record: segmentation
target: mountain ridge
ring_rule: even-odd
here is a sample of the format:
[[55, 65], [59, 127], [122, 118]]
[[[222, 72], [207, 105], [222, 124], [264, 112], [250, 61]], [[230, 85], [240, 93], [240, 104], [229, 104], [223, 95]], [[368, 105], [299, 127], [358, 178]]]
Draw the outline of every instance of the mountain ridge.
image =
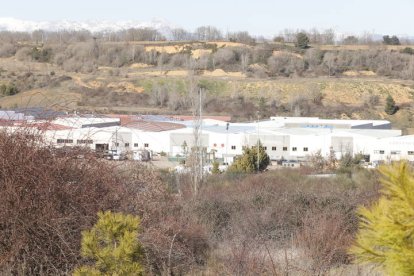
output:
[[170, 32], [172, 28], [177, 28], [178, 26], [162, 18], [154, 18], [150, 21], [128, 20], [85, 20], [83, 21], [67, 20], [43, 21], [27, 20], [18, 19], [10, 17], [0, 17], [0, 31], [28, 32], [32, 32], [37, 30], [52, 31], [74, 31], [87, 30], [93, 32], [111, 32], [124, 30], [132, 28], [152, 28], [164, 33]]

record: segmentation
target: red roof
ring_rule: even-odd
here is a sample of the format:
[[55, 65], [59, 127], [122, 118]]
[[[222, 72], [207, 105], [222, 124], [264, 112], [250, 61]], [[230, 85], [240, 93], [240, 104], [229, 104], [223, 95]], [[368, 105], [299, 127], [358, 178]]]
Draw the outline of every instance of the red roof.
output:
[[39, 130], [61, 130], [74, 129], [71, 127], [53, 123], [47, 122], [36, 122], [32, 123], [25, 123], [18, 125], [21, 127], [29, 127], [36, 128]]
[[121, 125], [124, 125], [129, 123], [133, 121], [135, 121], [136, 116], [134, 115], [117, 114], [110, 114], [106, 116], [112, 118], [119, 118], [120, 120]]

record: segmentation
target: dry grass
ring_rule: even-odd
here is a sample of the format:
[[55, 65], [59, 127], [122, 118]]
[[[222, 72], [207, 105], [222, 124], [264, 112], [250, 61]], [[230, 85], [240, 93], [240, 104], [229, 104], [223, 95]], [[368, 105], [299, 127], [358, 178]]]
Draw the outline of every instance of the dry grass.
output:
[[[408, 86], [399, 81], [394, 81], [389, 79], [379, 78], [329, 78], [308, 78], [290, 79], [266, 80], [247, 80], [239, 82], [228, 81], [232, 88], [226, 93], [235, 93], [240, 94], [246, 97], [257, 97], [261, 96], [269, 98], [275, 98], [287, 102], [290, 96], [298, 93], [302, 93], [306, 94], [310, 87], [317, 86], [325, 96], [324, 98], [326, 103], [362, 104], [364, 94], [378, 95], [381, 99], [385, 99], [389, 93], [396, 101], [399, 104], [412, 102], [412, 95], [414, 91], [413, 87]], [[412, 83], [408, 81], [405, 83]]]
[[144, 88], [142, 87], [138, 87], [131, 83], [132, 82], [128, 82], [122, 81], [124, 82], [112, 82], [108, 84], [107, 85], [106, 87], [114, 91], [115, 92], [127, 92], [138, 93], [142, 93], [144, 92]]
[[377, 45], [313, 45], [313, 47], [318, 48], [322, 50], [351, 50], [355, 51], [359, 50], [378, 49], [396, 50], [398, 51], [403, 49], [408, 46], [404, 45], [385, 45], [379, 44]]
[[153, 66], [143, 63], [134, 63], [130, 65], [130, 68], [133, 69], [139, 69], [151, 67]]
[[229, 77], [234, 78], [246, 78], [246, 75], [240, 72], [225, 72], [225, 71], [221, 69], [217, 69], [213, 71], [205, 71], [203, 72], [203, 76], [210, 77], [216, 77], [221, 78], [225, 77], [225, 78]]
[[81, 99], [81, 94], [69, 91], [67, 89], [55, 88], [43, 88], [41, 89], [36, 89], [23, 92], [12, 96], [0, 98], [0, 106], [3, 108], [13, 108], [20, 107], [18, 108], [33, 107], [44, 107], [51, 108], [59, 110], [71, 110], [76, 109], [78, 103]]
[[298, 58], [303, 59], [303, 56], [299, 54], [295, 53], [280, 51], [273, 51], [272, 54], [274, 56], [286, 55], [287, 54]]
[[196, 50], [192, 50], [192, 57], [197, 59], [204, 55], [211, 54], [212, 52], [212, 50], [210, 49], [194, 49]]
[[341, 73], [345, 76], [353, 77], [366, 76], [374, 76], [378, 75], [376, 73], [372, 71], [364, 70], [358, 71], [351, 70]]

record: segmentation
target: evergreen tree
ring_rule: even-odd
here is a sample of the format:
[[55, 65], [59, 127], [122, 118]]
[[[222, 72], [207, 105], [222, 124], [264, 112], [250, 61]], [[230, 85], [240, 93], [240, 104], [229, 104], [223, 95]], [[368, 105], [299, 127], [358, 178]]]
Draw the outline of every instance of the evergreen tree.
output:
[[383, 43], [386, 45], [391, 45], [391, 39], [389, 35], [384, 35], [383, 38]]
[[296, 41], [295, 46], [302, 49], [305, 49], [309, 47], [309, 43], [310, 41], [308, 37], [305, 32], [301, 32], [296, 35]]
[[212, 164], [212, 174], [220, 174], [219, 163], [220, 162], [214, 161]]
[[355, 245], [351, 248], [351, 252], [356, 256], [358, 262], [369, 263], [375, 265], [384, 271], [385, 275], [397, 275], [402, 276], [414, 275], [414, 175], [406, 161], [389, 167], [383, 167], [380, 170], [384, 177], [382, 181], [383, 188], [381, 198], [370, 208], [362, 207], [359, 212], [361, 217], [359, 233], [357, 235]]
[[398, 37], [394, 35], [394, 36], [391, 37], [391, 45], [399, 45], [401, 44]]
[[[259, 155], [257, 153], [257, 145], [251, 148], [245, 147], [243, 151], [243, 155], [236, 159], [233, 163], [228, 170], [229, 172], [244, 173], [250, 173], [258, 171], [264, 171], [270, 163], [270, 157], [269, 157], [261, 143], [259, 141]], [[257, 166], [257, 159], [259, 157], [259, 169]]]
[[399, 45], [401, 44], [398, 37], [394, 35], [391, 37], [388, 35], [384, 35], [383, 38], [383, 43], [386, 45]]
[[398, 107], [396, 105], [394, 100], [391, 95], [388, 95], [388, 97], [386, 99], [385, 111], [387, 114], [392, 115], [396, 113], [398, 109]]
[[88, 275], [141, 275], [143, 271], [140, 262], [142, 251], [141, 245], [137, 238], [140, 222], [139, 218], [131, 215], [125, 215], [121, 213], [113, 213], [108, 211], [98, 213], [98, 220], [91, 230], [84, 231], [82, 234], [82, 245], [81, 252], [82, 256], [96, 263], [92, 266], [83, 266], [77, 269], [74, 274], [75, 276]]

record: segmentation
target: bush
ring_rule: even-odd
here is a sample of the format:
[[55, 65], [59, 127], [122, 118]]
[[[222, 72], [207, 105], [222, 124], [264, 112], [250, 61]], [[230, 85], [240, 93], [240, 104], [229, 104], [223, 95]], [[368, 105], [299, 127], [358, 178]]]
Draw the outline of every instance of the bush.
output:
[[81, 231], [92, 226], [92, 220], [98, 211], [104, 209], [114, 209], [120, 199], [114, 196], [118, 189], [117, 180], [114, 176], [113, 171], [107, 164], [96, 159], [93, 155], [83, 152], [85, 159], [78, 159], [79, 150], [62, 151], [58, 152], [45, 147], [41, 147], [42, 141], [33, 131], [27, 131], [8, 134], [4, 131], [0, 132], [0, 158], [7, 161], [0, 168], [0, 204], [0, 253], [2, 257], [0, 261], [0, 274], [18, 274], [23, 273], [33, 275], [59, 275], [69, 273], [77, 264], [79, 259]]
[[[140, 238], [145, 256], [142, 260], [142, 267], [145, 271], [160, 274], [164, 273], [185, 274], [191, 269], [205, 264], [210, 246], [207, 240], [205, 230], [194, 218], [186, 214], [187, 199], [172, 193], [169, 186], [163, 183], [159, 173], [135, 164], [127, 164], [121, 168], [112, 166], [103, 160], [97, 159], [93, 153], [81, 148], [71, 148], [56, 150], [50, 149], [32, 129], [12, 134], [0, 131], [0, 158], [7, 161], [0, 168], [0, 197], [5, 200], [0, 200], [0, 275], [56, 275], [71, 274], [74, 268], [82, 264], [80, 253], [81, 232], [92, 227], [95, 222], [97, 211], [109, 210], [136, 215], [141, 218], [141, 229]], [[185, 182], [180, 181], [179, 191], [186, 196]]]
[[363, 206], [359, 212], [361, 218], [360, 223], [360, 227], [355, 244], [351, 250], [358, 262], [363, 262], [372, 264], [380, 268], [387, 275], [414, 275], [414, 245], [413, 247], [414, 213], [413, 203], [414, 201], [414, 173], [407, 163], [403, 162], [389, 167], [382, 167], [381, 171], [383, 175], [382, 185], [383, 185], [382, 195], [378, 201], [369, 208]]
[[220, 162], [214, 161], [212, 165], [212, 174], [220, 174], [219, 163]]
[[122, 275], [141, 275], [143, 271], [140, 262], [142, 258], [142, 247], [138, 240], [138, 235], [140, 219], [131, 215], [125, 215], [121, 213], [112, 213], [109, 211], [98, 213], [99, 219], [92, 229], [82, 232], [82, 256], [92, 260], [96, 263], [90, 266], [88, 265], [76, 269], [74, 276], [103, 274]]
[[16, 46], [13, 44], [9, 43], [5, 43], [0, 46], [0, 57], [8, 57], [13, 56], [16, 52]]
[[120, 172], [124, 180], [123, 185], [126, 191], [123, 202], [122, 208], [123, 212], [138, 215], [141, 219], [141, 224], [142, 230], [140, 234], [140, 239], [144, 249], [145, 257], [143, 261], [143, 265], [146, 271], [159, 275], [164, 273], [169, 274], [182, 275], [188, 273], [191, 269], [205, 264], [210, 247], [205, 229], [188, 211], [190, 199], [186, 198], [187, 190], [186, 181], [178, 176], [173, 175], [174, 184], [179, 178], [179, 192], [183, 196], [170, 192], [173, 187], [168, 186], [168, 182], [156, 171], [144, 167], [138, 164], [132, 164], [124, 167]]
[[270, 163], [270, 158], [267, 154], [260, 142], [259, 147], [259, 154], [257, 150], [257, 146], [250, 148], [246, 147], [244, 148], [242, 156], [238, 157], [229, 168], [228, 171], [230, 173], [249, 173], [259, 171], [264, 171]]
[[36, 47], [35, 46], [32, 50], [31, 55], [32, 59], [39, 62], [48, 62], [51, 60], [52, 54], [52, 49], [50, 48], [45, 48], [39, 49]]
[[309, 43], [310, 41], [306, 33], [301, 32], [296, 35], [296, 39], [295, 46], [301, 49], [305, 49], [309, 47]]
[[295, 244], [301, 250], [304, 260], [308, 265], [304, 265], [315, 275], [319, 275], [323, 272], [327, 271], [334, 266], [348, 263], [349, 259], [347, 249], [353, 238], [352, 231], [348, 222], [341, 211], [335, 210], [311, 210], [306, 214], [302, 220], [302, 226], [295, 234], [294, 238]]
[[414, 49], [410, 47], [405, 47], [402, 51], [401, 49], [401, 53], [412, 55], [414, 55]]
[[31, 59], [30, 54], [31, 56], [32, 49], [29, 47], [23, 47], [16, 51], [15, 57], [20, 61], [27, 61]]
[[6, 96], [11, 96], [17, 94], [19, 92], [16, 86], [12, 83], [8, 84], [4, 84], [0, 85], [0, 94]]
[[388, 95], [388, 97], [386, 99], [385, 111], [388, 115], [392, 115], [396, 113], [398, 111], [398, 107], [396, 105], [394, 100], [391, 95]]
[[224, 174], [211, 176], [198, 193], [203, 196], [189, 209], [189, 214], [197, 216], [207, 230], [212, 246], [210, 257], [215, 261], [207, 266], [215, 274], [229, 274], [254, 275], [258, 274], [285, 275], [321, 275], [333, 268], [350, 262], [347, 251], [358, 225], [356, 209], [359, 204], [368, 204], [377, 197], [377, 182], [376, 171], [356, 171], [352, 178], [344, 176], [329, 178], [308, 177], [297, 171], [284, 169], [255, 175]]

